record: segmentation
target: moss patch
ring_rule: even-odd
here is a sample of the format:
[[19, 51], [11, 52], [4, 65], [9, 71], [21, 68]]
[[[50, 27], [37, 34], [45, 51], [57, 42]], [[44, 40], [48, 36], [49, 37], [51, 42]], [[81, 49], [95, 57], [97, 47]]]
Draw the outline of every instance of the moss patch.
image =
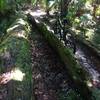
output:
[[[18, 69], [19, 70], [23, 73], [24, 73], [25, 76], [24, 76], [22, 81], [14, 80], [12, 80], [7, 83], [8, 91], [8, 100], [20, 100], [18, 99], [25, 100], [31, 100], [32, 98], [32, 94], [31, 96], [32, 90], [32, 77], [31, 62], [30, 47], [30, 43], [28, 37], [30, 34], [29, 27], [27, 23], [28, 22], [25, 22], [22, 18], [21, 21], [22, 20], [24, 24], [17, 22], [20, 20], [15, 20], [17, 21], [12, 25], [11, 26], [8, 30], [9, 30], [6, 36], [5, 36], [3, 41], [1, 42], [0, 47], [0, 71], [1, 75], [3, 73], [9, 72], [9, 71]], [[20, 78], [20, 73], [19, 75], [16, 76]]]

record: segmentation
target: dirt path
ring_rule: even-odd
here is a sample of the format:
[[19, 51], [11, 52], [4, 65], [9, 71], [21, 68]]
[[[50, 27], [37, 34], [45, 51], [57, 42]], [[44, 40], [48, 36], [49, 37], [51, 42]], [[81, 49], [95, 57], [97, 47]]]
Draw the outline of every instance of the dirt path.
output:
[[68, 77], [66, 71], [66, 70], [56, 54], [52, 49], [46, 42], [41, 35], [36, 32], [32, 33], [34, 34], [33, 39], [31, 39], [31, 45], [32, 49], [31, 47], [32, 57], [32, 66], [33, 70], [32, 68], [33, 74], [33, 89], [34, 87], [33, 91], [36, 98], [36, 100], [58, 100], [57, 92], [60, 91], [65, 91], [66, 93], [67, 95], [67, 93], [70, 89], [69, 83], [68, 81]]

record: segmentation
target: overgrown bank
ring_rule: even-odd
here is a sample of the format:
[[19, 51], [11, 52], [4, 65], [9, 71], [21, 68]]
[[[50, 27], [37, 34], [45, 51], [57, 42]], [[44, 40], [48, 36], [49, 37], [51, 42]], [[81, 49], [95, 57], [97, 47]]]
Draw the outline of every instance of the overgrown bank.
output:
[[[1, 73], [0, 80], [0, 85], [1, 83], [0, 90], [0, 95], [2, 95], [2, 99], [5, 100], [19, 100], [17, 99], [26, 100], [31, 100], [32, 98], [32, 94], [31, 96], [32, 90], [32, 77], [31, 62], [30, 45], [29, 37], [30, 33], [30, 28], [26, 20], [26, 18], [21, 17], [17, 17], [16, 21], [11, 25], [10, 26], [7, 30], [6, 36], [5, 34], [3, 37], [3, 39], [0, 44], [0, 75]], [[4, 84], [6, 85], [3, 85]]]

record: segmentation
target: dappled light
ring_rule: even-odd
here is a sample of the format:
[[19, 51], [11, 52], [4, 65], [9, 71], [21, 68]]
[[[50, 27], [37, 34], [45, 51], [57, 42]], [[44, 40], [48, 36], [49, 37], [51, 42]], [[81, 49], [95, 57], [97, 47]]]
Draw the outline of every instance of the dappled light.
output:
[[21, 19], [18, 19], [17, 23], [22, 25], [26, 25], [25, 21], [24, 20], [20, 18]]
[[21, 71], [22, 70], [17, 69], [13, 69], [15, 70], [11, 72], [12, 76], [11, 74], [13, 80], [19, 81], [23, 81], [23, 79], [25, 75], [26, 74]]
[[46, 25], [48, 30], [52, 32], [54, 32], [51, 27]]
[[30, 29], [30, 28], [27, 23], [26, 21], [21, 18], [20, 18], [18, 19], [17, 19], [13, 26], [9, 27], [9, 29], [7, 29], [7, 33], [12, 34], [10, 35], [15, 36], [21, 38], [27, 39], [28, 34], [27, 36], [26, 31], [27, 33]]
[[100, 33], [100, 0], [0, 0], [0, 100], [4, 100], [8, 99], [9, 100], [100, 100]]
[[35, 12], [31, 11], [30, 12], [31, 15], [37, 17], [39, 17], [45, 15], [46, 13], [40, 9], [38, 11], [38, 8]]
[[24, 31], [21, 32], [17, 34], [18, 37], [22, 37], [25, 38], [24, 32], [25, 33]]
[[36, 21], [35, 19], [36, 23], [40, 23], [39, 20], [36, 19]]
[[14, 26], [8, 29], [7, 31], [8, 33], [13, 30], [17, 28], [19, 25], [14, 25]]
[[88, 29], [86, 33], [87, 38], [85, 39], [89, 40], [93, 40], [93, 35], [94, 37], [95, 33], [94, 29]]
[[0, 84], [7, 84], [9, 81], [14, 80], [19, 81], [23, 81], [23, 79], [25, 75], [25, 73], [24, 73], [19, 69], [15, 68], [17, 69], [12, 70], [9, 72], [4, 73], [1, 75], [0, 76]]
[[18, 31], [20, 32], [16, 32], [12, 35], [20, 38], [28, 39], [27, 38], [27, 37], [25, 33], [25, 31]]
[[87, 1], [85, 4], [85, 8], [89, 10], [93, 11], [93, 6], [92, 6], [90, 1]]
[[88, 87], [93, 87], [93, 86], [92, 82], [88, 81], [87, 84]]

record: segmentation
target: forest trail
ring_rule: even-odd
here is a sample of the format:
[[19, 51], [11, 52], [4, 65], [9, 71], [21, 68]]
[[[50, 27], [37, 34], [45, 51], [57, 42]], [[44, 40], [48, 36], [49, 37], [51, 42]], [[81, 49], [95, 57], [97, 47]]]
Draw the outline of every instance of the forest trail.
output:
[[33, 94], [35, 95], [35, 99], [38, 100], [59, 100], [60, 96], [61, 93], [63, 98], [64, 97], [66, 99], [68, 95], [68, 92], [73, 91], [74, 91], [73, 87], [75, 86], [72, 86], [70, 81], [69, 80], [67, 73], [67, 71], [57, 55], [48, 44], [44, 39], [40, 33], [39, 35], [39, 33], [34, 27], [33, 30], [33, 38], [31, 38], [31, 44], [32, 60], [32, 66], [33, 82]]
[[[80, 64], [89, 74], [92, 82], [95, 87], [100, 88], [100, 72], [99, 67], [100, 69], [100, 57], [97, 57], [93, 51], [88, 47], [83, 44], [77, 43], [76, 41], [76, 45], [77, 49], [75, 55], [76, 60], [80, 63]], [[51, 12], [51, 17], [46, 17], [46, 13], [39, 8], [38, 7], [36, 11], [36, 8], [35, 11], [33, 10], [29, 12], [36, 20], [37, 18], [37, 22], [40, 21], [41, 21], [47, 24], [51, 31], [53, 32], [53, 25], [52, 21], [54, 20], [53, 14]]]
[[[80, 98], [80, 94], [79, 94], [76, 92], [77, 90], [75, 86], [72, 83], [69, 76], [68, 75], [67, 70], [64, 65], [61, 61], [58, 56], [55, 52], [49, 45], [38, 30], [33, 26], [32, 29], [32, 37], [30, 37], [31, 49], [32, 70], [32, 78], [33, 80], [32, 85], [33, 89], [32, 93], [35, 98], [35, 100], [60, 100], [63, 96], [64, 100], [67, 99], [70, 94], [73, 95], [74, 92], [74, 99], [76, 100], [80, 100], [77, 98]], [[95, 87], [100, 89], [100, 72], [99, 68], [100, 66], [100, 59], [96, 57], [94, 53], [91, 51], [85, 46], [81, 44], [77, 43], [76, 42], [77, 48], [75, 55], [76, 60], [80, 63], [81, 66], [89, 72], [92, 82], [94, 86]], [[34, 16], [33, 17], [37, 19], [37, 21], [42, 20], [45, 24], [46, 22], [51, 29], [52, 29], [51, 26], [52, 25], [50, 20], [53, 20], [51, 16], [49, 21], [48, 18], [49, 17], [45, 17], [45, 13], [40, 10], [42, 9], [37, 9], [39, 10], [25, 12], [26, 13], [30, 13]], [[6, 96], [10, 95], [12, 94], [8, 94], [7, 95], [8, 91], [7, 89], [12, 90], [8, 88], [12, 87], [15, 87], [13, 83], [11, 82], [7, 88], [8, 85], [5, 85], [3, 91], [0, 91], [0, 100], [8, 100]], [[9, 72], [5, 74], [3, 74], [5, 78], [6, 78], [6, 75], [9, 75], [10, 77], [11, 78], [11, 74], [14, 72]], [[12, 79], [7, 78], [2, 81], [6, 83]], [[13, 93], [13, 89], [11, 92]]]
[[1, 0], [0, 7], [0, 100], [89, 100], [100, 100], [100, 40], [100, 4], [99, 0], [41, 0]]

